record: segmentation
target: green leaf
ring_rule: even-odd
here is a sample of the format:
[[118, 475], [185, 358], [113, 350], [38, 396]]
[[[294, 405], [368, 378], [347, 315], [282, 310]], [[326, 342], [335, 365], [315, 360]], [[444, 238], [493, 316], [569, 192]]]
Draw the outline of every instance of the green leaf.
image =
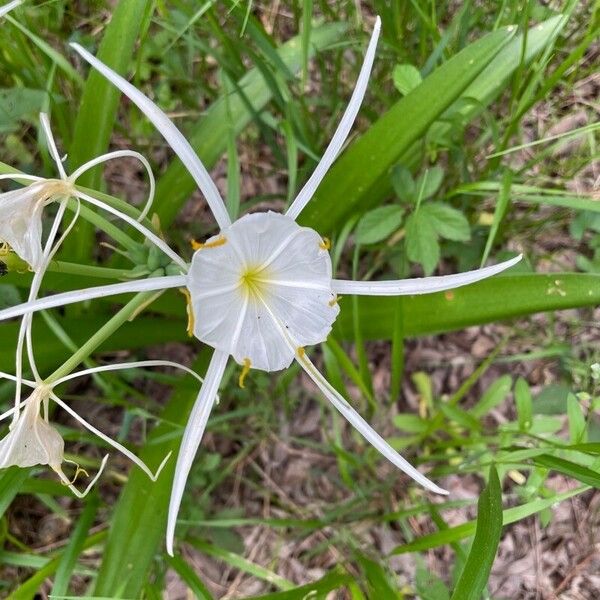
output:
[[494, 381], [486, 390], [479, 401], [470, 409], [470, 414], [476, 418], [480, 419], [487, 414], [494, 408], [503, 402], [510, 392], [512, 385], [512, 379], [510, 375], [503, 375]]
[[426, 275], [430, 275], [436, 267], [440, 257], [440, 248], [437, 239], [437, 235], [432, 222], [422, 209], [413, 213], [408, 218], [406, 224], [406, 250], [408, 258], [412, 261], [422, 265]]
[[436, 165], [436, 166], [425, 170], [423, 174], [419, 176], [415, 185], [416, 189], [422, 200], [430, 198], [435, 194], [436, 194], [441, 186], [444, 176], [444, 172], [442, 168]]
[[488, 483], [479, 499], [475, 537], [465, 565], [450, 600], [479, 600], [488, 580], [489, 574], [496, 555], [502, 529], [502, 493], [500, 483], [496, 469], [492, 466], [489, 473]]
[[206, 586], [195, 572], [193, 568], [184, 561], [181, 557], [177, 556], [172, 557], [167, 555], [166, 560], [167, 564], [176, 572], [187, 585], [189, 589], [197, 600], [212, 600], [212, 596]]
[[410, 64], [399, 64], [394, 67], [392, 74], [394, 85], [402, 95], [406, 95], [422, 83], [422, 78], [418, 68]]
[[[217, 162], [226, 149], [229, 130], [239, 134], [267, 104], [273, 98], [273, 90], [265, 80], [259, 68], [253, 68], [237, 82], [236, 91], [229, 95], [227, 104], [222, 96], [204, 112], [204, 116], [185, 134], [188, 140], [208, 169]], [[165, 228], [174, 220], [183, 204], [190, 196], [196, 188], [196, 184], [178, 158], [174, 159], [158, 182], [154, 210], [159, 215], [161, 224]], [[324, 50], [339, 40], [348, 29], [344, 23], [333, 23], [310, 28], [309, 57]], [[301, 70], [303, 62], [303, 50], [300, 36], [296, 36], [277, 49], [277, 54], [291, 72], [296, 73]], [[229, 109], [230, 118], [226, 115]]]
[[567, 400], [567, 411], [569, 426], [570, 441], [574, 444], [585, 442], [586, 426], [586, 420], [579, 402], [573, 393], [569, 393]]
[[391, 181], [394, 189], [399, 199], [406, 203], [416, 202], [416, 185], [411, 173], [404, 165], [398, 164], [393, 167], [391, 177]]
[[284, 591], [248, 598], [247, 600], [323, 600], [329, 597], [330, 592], [345, 586], [353, 581], [349, 575], [336, 569], [332, 571], [316, 582], [300, 586], [288, 591]]
[[[409, 543], [396, 547], [391, 554], [401, 554], [426, 551], [467, 538], [475, 533], [478, 520], [473, 520], [460, 525], [420, 537]], [[583, 486], [556, 495], [549, 498], [536, 499], [525, 504], [503, 510], [502, 522], [503, 526], [511, 524], [550, 508], [560, 502], [578, 495], [589, 490], [589, 486]]]
[[76, 565], [77, 560], [83, 549], [87, 538], [88, 532], [95, 520], [99, 504], [99, 500], [96, 491], [93, 491], [88, 498], [83, 511], [73, 531], [70, 536], [69, 542], [62, 554], [57, 568], [52, 590], [51, 596], [56, 597], [63, 596], [67, 594], [71, 578]]
[[390, 187], [389, 174], [391, 168], [400, 161], [402, 156], [427, 130], [434, 121], [456, 100], [513, 36], [511, 31], [504, 29], [489, 34], [468, 46], [437, 69], [409, 94], [398, 102], [363, 134], [335, 163], [323, 181], [314, 197], [300, 217], [301, 224], [312, 226], [323, 232], [331, 231], [359, 207], [363, 208], [374, 205]]
[[0, 89], [0, 131], [4, 133], [15, 130], [18, 126], [17, 120], [32, 116], [36, 121], [39, 113], [41, 111], [48, 96], [46, 91], [19, 87], [5, 89]]
[[467, 241], [471, 238], [469, 224], [465, 216], [458, 210], [446, 204], [438, 202], [429, 202], [421, 205], [420, 212], [424, 213], [437, 234], [446, 239], [456, 241]]
[[532, 395], [529, 385], [525, 379], [521, 377], [519, 377], [516, 382], [514, 390], [515, 401], [518, 419], [519, 427], [521, 431], [528, 431], [532, 425], [533, 411]]
[[[496, 276], [480, 282], [445, 292], [416, 296], [401, 297], [404, 332], [407, 337], [440, 333], [464, 328], [469, 326], [529, 315], [540, 312], [600, 305], [600, 274], [560, 273], [556, 274], [524, 274]], [[361, 330], [364, 340], [391, 339], [398, 298], [386, 297], [360, 297], [358, 302]], [[342, 299], [340, 314], [334, 326], [335, 333], [343, 339], [353, 339], [353, 304]]]
[[357, 226], [356, 233], [356, 242], [362, 245], [367, 244], [372, 244], [383, 241], [399, 228], [402, 221], [404, 210], [401, 206], [394, 205], [380, 207], [367, 212], [360, 220]]
[[544, 454], [532, 459], [535, 464], [561, 473], [574, 478], [586, 484], [600, 489], [600, 474], [596, 471], [573, 462], [554, 456], [548, 454]]
[[[167, 463], [156, 482], [152, 482], [140, 469], [132, 468], [128, 480], [120, 495], [112, 516], [108, 537], [94, 592], [98, 596], [137, 598], [144, 584], [148, 570], [165, 535], [168, 505], [175, 465], [173, 456]], [[161, 422], [149, 435], [140, 457], [151, 468], [159, 464], [169, 452], [177, 453], [183, 427], [197, 395], [197, 383], [187, 376], [175, 388], [161, 416]], [[203, 352], [192, 368], [201, 373], [207, 358]]]

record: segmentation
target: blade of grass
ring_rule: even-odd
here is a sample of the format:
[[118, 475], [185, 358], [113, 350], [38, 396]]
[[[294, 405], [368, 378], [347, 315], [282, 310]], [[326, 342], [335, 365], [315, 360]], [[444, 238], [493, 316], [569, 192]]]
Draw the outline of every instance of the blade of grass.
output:
[[479, 600], [487, 582], [496, 554], [502, 529], [502, 493], [501, 486], [496, 469], [492, 466], [489, 472], [488, 482], [479, 499], [476, 526], [475, 537], [464, 567], [450, 600]]

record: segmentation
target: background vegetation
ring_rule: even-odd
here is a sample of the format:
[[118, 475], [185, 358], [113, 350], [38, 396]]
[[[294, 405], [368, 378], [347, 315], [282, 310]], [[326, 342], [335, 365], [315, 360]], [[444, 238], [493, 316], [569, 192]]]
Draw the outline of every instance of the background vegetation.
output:
[[[383, 30], [367, 100], [348, 146], [301, 220], [333, 240], [333, 258], [339, 276], [379, 279], [461, 271], [523, 251], [527, 258], [509, 274], [449, 293], [414, 298], [343, 301], [335, 333], [315, 355], [331, 380], [395, 444], [452, 491], [448, 499], [433, 498], [409, 483], [341, 422], [294, 369], [275, 378], [254, 371], [242, 391], [232, 366], [190, 478], [178, 529], [179, 554], [168, 558], [162, 545], [173, 462], [155, 484], [113, 455], [98, 490], [80, 502], [42, 469], [3, 471], [0, 475], [0, 595], [8, 597], [209, 598], [419, 598], [423, 599], [597, 597], [597, 521], [600, 449], [598, 312], [593, 309], [600, 301], [600, 211], [597, 192], [598, 4], [580, 1], [438, 2], [434, 0], [241, 3], [134, 0], [82, 2], [49, 1], [22, 6], [0, 24], [0, 125], [4, 165], [40, 175], [56, 175], [39, 136], [37, 112], [47, 110], [70, 168], [110, 148], [132, 147], [150, 158], [160, 178], [153, 225], [185, 256], [190, 256], [189, 239], [211, 236], [215, 227], [190, 178], [143, 116], [68, 50], [68, 41], [78, 41], [130, 78], [173, 116], [215, 176], [233, 216], [252, 209], [282, 208], [314, 168], [350, 95], [375, 14], [382, 16]], [[131, 372], [104, 376], [64, 389], [62, 395], [104, 430], [116, 435], [152, 466], [177, 445], [196, 390], [194, 381], [171, 374]], [[174, 292], [163, 295], [106, 342], [88, 362], [160, 357], [182, 360], [202, 373], [210, 353], [186, 337], [184, 299]], [[46, 293], [105, 282], [115, 271], [76, 269], [77, 264], [143, 271], [161, 267], [139, 238], [127, 229], [117, 242], [82, 220], [44, 282]], [[49, 373], [115, 313], [115, 302], [98, 302], [36, 317], [34, 335], [38, 361]], [[135, 163], [121, 163], [90, 174], [85, 184], [136, 204], [143, 200], [146, 184]], [[105, 449], [64, 414], [53, 415], [78, 462], [95, 472]], [[22, 299], [31, 278], [9, 254], [0, 292], [5, 306]], [[13, 366], [17, 324], [0, 327], [2, 368]], [[0, 398], [9, 406], [13, 389], [8, 382], [0, 386]], [[107, 245], [128, 246], [128, 256], [116, 255]]]

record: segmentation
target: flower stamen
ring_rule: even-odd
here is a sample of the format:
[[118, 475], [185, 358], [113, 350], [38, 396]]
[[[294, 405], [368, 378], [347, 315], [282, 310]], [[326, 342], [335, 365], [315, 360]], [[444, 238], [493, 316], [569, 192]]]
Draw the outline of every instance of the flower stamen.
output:
[[227, 240], [225, 236], [221, 236], [214, 241], [210, 242], [201, 243], [194, 239], [191, 240], [191, 245], [194, 250], [207, 249], [212, 248], [219, 247], [225, 244]]
[[322, 241], [319, 245], [320, 248], [326, 251], [329, 251], [331, 247], [331, 241], [328, 237], [324, 237], [323, 236]]
[[241, 389], [245, 388], [245, 380], [251, 368], [251, 362], [249, 358], [244, 358], [243, 364], [243, 368], [238, 380], [238, 384]]
[[336, 293], [334, 296], [328, 303], [329, 306], [332, 307], [338, 304], [341, 299], [341, 296], [338, 296]]
[[184, 287], [185, 288], [179, 288], [180, 293], [184, 294], [186, 301], [186, 310], [188, 319], [187, 328], [187, 333], [189, 337], [192, 337], [193, 335], [195, 323], [195, 319], [193, 311], [191, 295], [188, 289]]

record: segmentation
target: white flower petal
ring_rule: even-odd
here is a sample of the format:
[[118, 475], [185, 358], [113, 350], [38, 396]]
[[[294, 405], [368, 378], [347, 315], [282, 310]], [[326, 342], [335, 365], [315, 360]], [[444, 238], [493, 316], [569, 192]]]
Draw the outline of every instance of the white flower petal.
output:
[[448, 492], [429, 480], [409, 463], [396, 451], [377, 433], [371, 427], [327, 381], [310, 360], [302, 351], [297, 354], [297, 359], [305, 371], [329, 401], [367, 441], [394, 465], [429, 491], [447, 496]]
[[185, 286], [188, 279], [184, 276], [165, 276], [124, 282], [120, 283], [99, 286], [57, 294], [21, 304], [0, 311], [0, 321], [47, 309], [59, 307], [78, 302], [127, 293], [165, 290]]
[[359, 281], [333, 280], [332, 287], [337, 294], [348, 295], [395, 296], [426, 294], [457, 288], [482, 280], [497, 274], [515, 265], [522, 259], [522, 254], [516, 257], [495, 265], [459, 274], [444, 276], [437, 276], [404, 280], [396, 280], [375, 282], [365, 281]]
[[169, 507], [166, 540], [167, 552], [173, 557], [174, 534], [179, 510], [188, 475], [199, 446], [224, 373], [228, 358], [228, 354], [223, 352], [215, 351], [206, 373], [204, 383], [201, 388], [187, 423], [182, 439], [176, 465]]
[[325, 341], [339, 311], [331, 286], [331, 260], [323, 245], [323, 240], [311, 229], [299, 227], [291, 218], [275, 213], [270, 212], [247, 215], [209, 241], [194, 255], [188, 276], [188, 288], [191, 294], [195, 322], [194, 333], [202, 341], [221, 351], [230, 353], [239, 364], [245, 364], [249, 360], [252, 368], [270, 371], [283, 369], [293, 361], [294, 355], [268, 315], [270, 310], [297, 341], [303, 345], [311, 345]]
[[21, 4], [22, 4], [22, 0], [13, 0], [13, 1], [1, 7], [0, 8], [0, 17], [4, 16], [5, 15], [12, 10]]
[[78, 44], [70, 43], [71, 47], [76, 51], [133, 102], [146, 116], [154, 125], [163, 136], [180, 159], [196, 182], [204, 195], [219, 226], [222, 229], [230, 225], [231, 221], [226, 209], [225, 205], [217, 188], [203, 164], [189, 143], [174, 124], [159, 107], [127, 81], [99, 60]]
[[59, 175], [62, 180], [66, 180], [67, 176], [59, 153], [57, 148], [51, 128], [49, 118], [46, 113], [40, 113], [40, 122], [45, 135], [48, 149], [50, 155], [55, 162]]
[[64, 448], [64, 442], [58, 431], [43, 419], [40, 414], [40, 406], [44, 396], [36, 389], [24, 403], [24, 408], [19, 417], [7, 435], [0, 442], [0, 468], [6, 468], [11, 466], [28, 467], [39, 465], [49, 465], [54, 468], [60, 466], [63, 460]]
[[139, 216], [136, 221], [141, 222], [147, 215], [153, 203], [155, 194], [155, 178], [151, 166], [145, 157], [141, 154], [137, 152], [129, 150], [121, 150], [107, 153], [89, 161], [74, 171], [68, 179], [75, 185], [77, 179], [90, 169], [105, 162], [112, 160], [128, 157], [134, 158], [141, 162], [147, 173], [149, 180], [149, 191], [148, 198]]
[[20, 258], [29, 264], [34, 271], [39, 268], [42, 257], [42, 226], [43, 196], [44, 182], [39, 182], [20, 189], [0, 194], [0, 241], [6, 242]]
[[172, 453], [168, 453], [154, 473], [149, 468], [143, 461], [121, 444], [96, 428], [88, 422], [59, 398], [56, 394], [52, 392], [51, 396], [55, 403], [61, 407], [86, 428], [98, 437], [114, 448], [125, 456], [141, 469], [152, 481], [156, 481], [166, 463]]
[[343, 145], [349, 134], [359, 110], [366, 91], [374, 59], [382, 21], [377, 17], [373, 31], [357, 81], [355, 88], [345, 112], [335, 132], [333, 137], [317, 167], [285, 214], [295, 220], [313, 196], [324, 177], [342, 149]]

